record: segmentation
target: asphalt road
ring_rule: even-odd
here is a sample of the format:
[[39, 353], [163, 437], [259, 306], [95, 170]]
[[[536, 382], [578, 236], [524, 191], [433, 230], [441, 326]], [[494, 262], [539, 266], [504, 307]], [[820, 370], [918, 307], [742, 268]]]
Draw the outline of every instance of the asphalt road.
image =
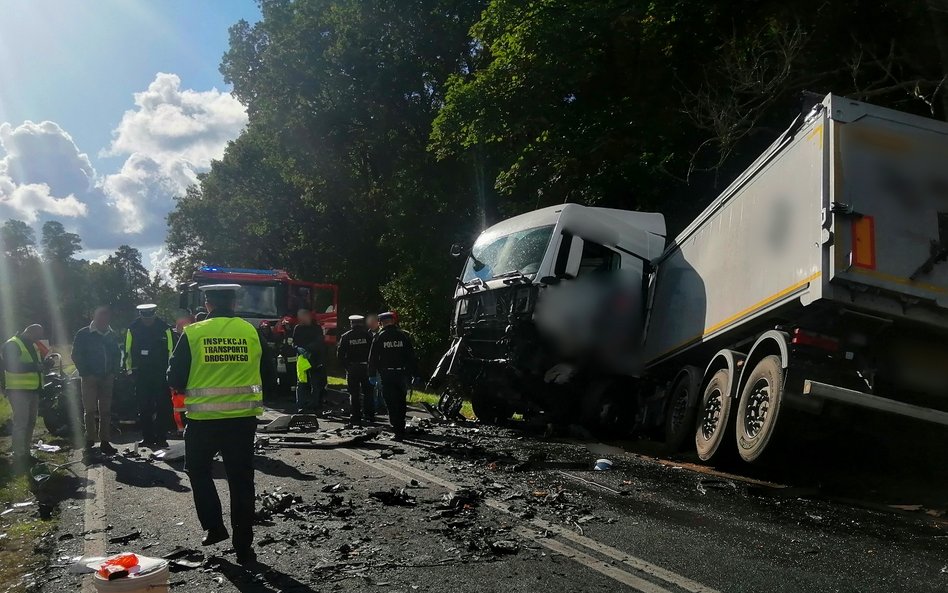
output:
[[[525, 591], [763, 592], [838, 591], [843, 592], [948, 591], [948, 521], [922, 512], [894, 512], [875, 502], [841, 501], [813, 489], [712, 472], [676, 461], [658, 460], [611, 445], [544, 439], [510, 429], [433, 425], [420, 428], [405, 444], [395, 444], [383, 437], [361, 445], [324, 449], [263, 446], [258, 449], [256, 481], [260, 509], [268, 508], [255, 532], [261, 566], [249, 571], [236, 565], [226, 543], [202, 550], [187, 477], [178, 465], [121, 456], [88, 470], [82, 496], [63, 505], [63, 531], [56, 545], [60, 564], [77, 555], [129, 550], [156, 557], [184, 547], [197, 568], [182, 568], [171, 575], [173, 592], [448, 591]], [[37, 591], [92, 590], [90, 577], [74, 576], [64, 567], [50, 569]], [[599, 456], [613, 460], [613, 470], [599, 472], [590, 469]], [[339, 423], [329, 421], [317, 436], [335, 438]], [[372, 496], [393, 491], [402, 504], [390, 505]], [[226, 483], [218, 483], [226, 506]]]

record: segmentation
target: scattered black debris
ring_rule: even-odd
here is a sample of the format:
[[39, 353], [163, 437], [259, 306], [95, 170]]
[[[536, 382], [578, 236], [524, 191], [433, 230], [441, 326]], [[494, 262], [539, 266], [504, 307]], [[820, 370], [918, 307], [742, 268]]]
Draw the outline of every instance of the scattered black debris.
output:
[[369, 494], [370, 498], [376, 499], [386, 506], [415, 506], [417, 502], [416, 498], [407, 493], [405, 489], [393, 489], [386, 491], [377, 491]]
[[737, 486], [734, 482], [727, 480], [712, 478], [703, 478], [698, 481], [697, 490], [703, 495], [705, 495], [709, 489], [720, 490], [736, 490]]
[[493, 552], [500, 555], [516, 554], [519, 550], [519, 545], [517, 542], [510, 540], [498, 540], [490, 543], [490, 547]]
[[462, 488], [444, 495], [442, 503], [439, 508], [446, 509], [463, 509], [476, 507], [482, 495], [479, 491], [467, 488]]
[[161, 557], [169, 561], [169, 569], [173, 572], [179, 572], [185, 570], [191, 570], [201, 568], [205, 562], [205, 556], [201, 551], [180, 547], [176, 547], [170, 552]]
[[140, 538], [142, 533], [137, 529], [127, 534], [118, 536], [111, 537], [108, 539], [108, 543], [124, 545], [129, 543]]
[[347, 488], [344, 484], [340, 483], [335, 483], [337, 484], [332, 484], [324, 486], [321, 490], [321, 492], [326, 493], [336, 493], [345, 491]]

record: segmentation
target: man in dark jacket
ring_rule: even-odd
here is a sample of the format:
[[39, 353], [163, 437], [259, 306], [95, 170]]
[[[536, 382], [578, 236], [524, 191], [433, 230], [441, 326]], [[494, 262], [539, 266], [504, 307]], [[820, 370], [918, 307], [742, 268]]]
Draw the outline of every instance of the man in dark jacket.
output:
[[110, 309], [106, 306], [100, 306], [95, 310], [91, 324], [79, 330], [74, 339], [72, 356], [81, 380], [81, 386], [86, 436], [86, 451], [91, 454], [95, 441], [99, 442], [101, 452], [106, 455], [114, 455], [117, 451], [109, 442], [111, 434], [111, 408], [114, 378], [120, 368], [121, 352], [116, 335], [110, 326]]
[[337, 357], [341, 366], [346, 370], [347, 385], [350, 398], [350, 416], [352, 425], [361, 425], [364, 421], [369, 423], [374, 422], [375, 409], [374, 392], [370, 382], [367, 368], [369, 351], [371, 346], [372, 336], [366, 326], [365, 319], [362, 315], [353, 315], [349, 317], [351, 329], [340, 337], [337, 347]]
[[406, 399], [409, 386], [417, 376], [418, 367], [411, 336], [397, 326], [394, 313], [387, 312], [378, 315], [383, 328], [374, 338], [369, 354], [368, 371], [370, 377], [378, 374], [384, 399], [389, 412], [389, 420], [394, 432], [394, 441], [404, 440], [407, 405]]
[[297, 313], [298, 323], [293, 331], [293, 344], [300, 356], [305, 357], [312, 366], [307, 372], [306, 388], [301, 390], [297, 385], [297, 405], [300, 411], [312, 411], [318, 414], [322, 412], [323, 395], [327, 382], [325, 363], [325, 347], [324, 334], [321, 326], [314, 322], [310, 311], [306, 309], [300, 309]]
[[174, 347], [174, 339], [172, 329], [169, 325], [155, 315], [158, 306], [154, 304], [145, 304], [137, 307], [139, 318], [132, 322], [126, 334], [125, 347], [125, 369], [133, 378], [135, 386], [135, 395], [139, 405], [139, 420], [142, 436], [141, 445], [155, 449], [168, 448], [167, 433], [171, 428], [173, 412], [170, 393], [166, 378], [169, 357]]

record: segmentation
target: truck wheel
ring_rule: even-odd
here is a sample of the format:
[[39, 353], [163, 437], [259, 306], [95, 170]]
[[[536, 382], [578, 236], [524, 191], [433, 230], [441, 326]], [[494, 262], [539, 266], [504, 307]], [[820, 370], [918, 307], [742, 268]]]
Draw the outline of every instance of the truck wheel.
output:
[[695, 392], [697, 388], [689, 373], [683, 373], [673, 387], [665, 416], [665, 444], [669, 452], [679, 452], [694, 433], [695, 423], [697, 394]]
[[728, 369], [720, 369], [712, 377], [704, 391], [699, 409], [695, 439], [696, 447], [699, 458], [703, 461], [709, 461], [723, 456], [726, 451], [720, 450], [721, 444], [730, 440], [726, 436], [732, 433], [734, 424], [730, 422], [733, 399], [728, 392], [728, 388], [730, 376]]
[[472, 398], [472, 409], [478, 420], [482, 423], [491, 425], [498, 424], [510, 418], [511, 413], [503, 403], [490, 396], [479, 395]]
[[784, 370], [781, 365], [781, 360], [778, 356], [770, 355], [758, 362], [743, 389], [738, 408], [736, 423], [736, 439], [740, 456], [747, 462], [757, 462], [765, 452], [773, 436], [781, 407], [784, 382]]

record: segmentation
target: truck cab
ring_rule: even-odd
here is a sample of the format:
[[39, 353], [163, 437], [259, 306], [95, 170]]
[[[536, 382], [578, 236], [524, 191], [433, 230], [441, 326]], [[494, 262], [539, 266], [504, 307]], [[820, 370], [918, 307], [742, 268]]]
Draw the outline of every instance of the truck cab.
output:
[[[624, 331], [642, 327], [645, 317], [645, 297], [651, 268], [649, 262], [660, 255], [665, 245], [665, 225], [663, 215], [565, 204], [516, 216], [484, 230], [468, 252], [454, 294], [455, 307], [451, 327], [453, 342], [432, 379], [437, 386], [450, 378], [453, 384], [463, 386], [481, 419], [502, 418], [511, 412], [562, 408], [561, 403], [551, 401], [551, 385], [568, 386], [591, 364], [602, 364], [604, 351], [619, 343], [636, 346], [642, 335]], [[624, 364], [610, 370], [631, 376], [637, 372], [626, 363], [629, 357], [613, 357]]]

